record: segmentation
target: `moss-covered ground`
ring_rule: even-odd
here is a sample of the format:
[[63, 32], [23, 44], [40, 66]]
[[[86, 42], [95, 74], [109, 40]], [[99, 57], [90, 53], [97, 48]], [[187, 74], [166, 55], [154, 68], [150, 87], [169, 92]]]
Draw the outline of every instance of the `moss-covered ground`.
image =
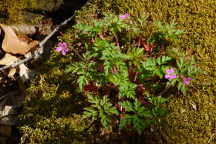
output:
[[[216, 143], [215, 131], [216, 115], [215, 97], [216, 95], [216, 44], [215, 40], [216, 36], [216, 1], [212, 0], [195, 0], [197, 1], [189, 0], [166, 0], [162, 1], [158, 0], [155, 1], [141, 0], [137, 2], [142, 9], [140, 14], [147, 14], [154, 20], [159, 20], [168, 23], [173, 21], [177, 22], [179, 28], [185, 31], [185, 35], [182, 35], [181, 40], [174, 46], [185, 51], [196, 57], [197, 62], [203, 71], [194, 82], [192, 87], [193, 91], [192, 95], [184, 96], [174, 96], [170, 98], [170, 101], [167, 106], [170, 111], [170, 113], [167, 118], [168, 123], [163, 126], [160, 133], [161, 133], [168, 143], [176, 143], [180, 144], [193, 143], [193, 144]], [[132, 5], [136, 5], [132, 0], [126, 0]], [[131, 7], [129, 4], [126, 10], [130, 11]]]
[[185, 34], [181, 38], [181, 39], [175, 46], [188, 52], [195, 56], [199, 65], [203, 70], [203, 71], [197, 78], [194, 82], [192, 87], [193, 91], [192, 95], [184, 96], [174, 96], [170, 98], [170, 101], [167, 106], [170, 111], [170, 113], [167, 118], [167, 124], [163, 127], [161, 131], [166, 139], [168, 143], [177, 143], [181, 144], [192, 143], [197, 144], [212, 143], [216, 143], [215, 131], [216, 113], [215, 107], [216, 85], [216, 43], [214, 39], [216, 38], [216, 1], [212, 0], [205, 0], [207, 1], [199, 0], [195, 1], [191, 0], [184, 0], [174, 1], [170, 0], [158, 1], [148, 1], [142, 0], [144, 9], [143, 11], [151, 15], [154, 20], [160, 20], [168, 23], [174, 21], [178, 23], [179, 28], [184, 30]]
[[[92, 4], [84, 6], [78, 13], [77, 20], [82, 21], [86, 21], [98, 14], [103, 14], [111, 11], [118, 14], [127, 12], [134, 16], [139, 16], [144, 15], [149, 16], [148, 20], [156, 21], [159, 20], [166, 23], [176, 22], [179, 29], [181, 29], [185, 32], [173, 46], [190, 56], [194, 55], [199, 66], [203, 71], [198, 75], [196, 80], [193, 80], [191, 88], [192, 93], [184, 96], [180, 95], [174, 95], [170, 97], [167, 106], [169, 113], [167, 116], [167, 121], [156, 130], [152, 132], [148, 132], [142, 140], [149, 144], [152, 143], [156, 144], [160, 143], [177, 144], [216, 144], [216, 60], [216, 0], [124, 0], [118, 0], [106, 2], [98, 0]], [[54, 53], [51, 58], [38, 68], [39, 73], [26, 92], [27, 98], [24, 107], [24, 111], [21, 117], [21, 123], [23, 132], [25, 133], [29, 143], [65, 143], [93, 143], [97, 141], [92, 134], [96, 133], [97, 126], [89, 129], [89, 134], [83, 132], [91, 123], [87, 121], [80, 121], [80, 112], [85, 104], [77, 92], [73, 92], [73, 81], [63, 74], [64, 65], [70, 62], [62, 57], [58, 56]], [[124, 137], [121, 140], [122, 143], [130, 143], [129, 141], [125, 142]], [[94, 135], [99, 138], [101, 135]], [[115, 140], [111, 140], [116, 142], [121, 143]], [[107, 140], [107, 137], [102, 138]]]

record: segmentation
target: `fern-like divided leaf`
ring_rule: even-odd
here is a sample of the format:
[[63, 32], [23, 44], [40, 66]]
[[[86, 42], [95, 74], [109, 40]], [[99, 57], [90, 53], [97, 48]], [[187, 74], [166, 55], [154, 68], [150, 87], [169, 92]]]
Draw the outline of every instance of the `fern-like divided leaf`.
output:
[[125, 83], [121, 83], [120, 87], [119, 85], [119, 89], [120, 93], [119, 91], [119, 97], [122, 98], [127, 97], [125, 98], [135, 99], [136, 93], [135, 94], [136, 84], [129, 82], [123, 82]]
[[140, 48], [130, 48], [127, 53], [128, 57], [129, 61], [130, 59], [131, 66], [133, 64], [134, 65], [138, 67], [139, 67], [140, 64], [143, 56], [144, 54], [144, 49]]
[[112, 121], [114, 115], [118, 115], [119, 113], [117, 109], [109, 102], [109, 98], [107, 97], [99, 98], [101, 97], [89, 95], [88, 98], [90, 103], [91, 103], [90, 107], [85, 108], [85, 110], [83, 114], [83, 118], [91, 118], [93, 120], [100, 119], [102, 125], [106, 128], [110, 129], [110, 124]]
[[147, 77], [152, 76], [160, 76], [158, 77], [162, 78], [164, 74], [164, 71], [165, 67], [163, 65], [167, 64], [172, 58], [168, 56], [162, 56], [156, 59], [150, 58], [148, 58], [144, 63], [143, 61], [139, 71], [143, 73], [141, 73], [142, 76], [141, 77], [145, 78], [147, 75]]
[[138, 100], [133, 101], [135, 102], [124, 101], [119, 103], [125, 110], [125, 114], [123, 118], [121, 118], [119, 128], [121, 129], [125, 128], [130, 125], [134, 129], [140, 134], [142, 133], [144, 129], [150, 125], [153, 121], [153, 116], [151, 111], [143, 106]]
[[65, 70], [66, 73], [80, 73], [84, 72], [83, 68], [85, 65], [85, 64], [81, 62], [76, 62], [78, 63], [74, 63], [67, 66]]
[[157, 117], [166, 115], [167, 111], [167, 110], [161, 107], [161, 104], [165, 104], [163, 103], [167, 102], [167, 99], [160, 96], [156, 97], [149, 97], [149, 101], [152, 105], [151, 104], [152, 109], [151, 107], [152, 113], [154, 116], [155, 117]]
[[88, 84], [88, 82], [87, 78], [83, 75], [79, 76], [79, 77], [77, 81], [79, 85], [80, 90], [82, 91], [84, 86], [87, 84]]
[[167, 63], [168, 61], [172, 60], [172, 58], [168, 56], [162, 56], [158, 58], [157, 57], [156, 61], [158, 65], [162, 65]]
[[157, 22], [156, 23], [156, 27], [157, 27], [159, 32], [163, 34], [166, 39], [173, 39], [173, 40], [177, 39], [177, 36], [183, 34], [183, 31], [178, 29], [176, 29], [176, 23], [167, 24], [163, 24], [159, 21]]

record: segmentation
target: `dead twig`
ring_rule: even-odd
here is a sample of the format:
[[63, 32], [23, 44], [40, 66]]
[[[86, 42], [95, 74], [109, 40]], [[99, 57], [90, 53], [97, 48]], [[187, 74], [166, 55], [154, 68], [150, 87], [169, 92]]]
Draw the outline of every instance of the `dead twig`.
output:
[[44, 52], [44, 46], [47, 41], [58, 31], [59, 31], [60, 28], [65, 25], [70, 21], [73, 19], [74, 15], [70, 17], [57, 26], [54, 30], [39, 43], [39, 47], [35, 50], [31, 56], [27, 57], [24, 59], [16, 62], [10, 65], [4, 66], [0, 68], [0, 71], [2, 71], [9, 68], [15, 67], [19, 65], [29, 61], [33, 59], [37, 60]]

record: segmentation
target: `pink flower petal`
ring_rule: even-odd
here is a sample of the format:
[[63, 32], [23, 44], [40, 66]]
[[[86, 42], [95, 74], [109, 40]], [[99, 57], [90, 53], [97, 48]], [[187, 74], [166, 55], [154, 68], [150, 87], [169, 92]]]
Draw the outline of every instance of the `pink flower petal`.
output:
[[176, 79], [178, 77], [175, 75], [170, 75], [170, 79]]
[[167, 79], [171, 78], [170, 77], [170, 75], [166, 74], [165, 77]]
[[167, 74], [173, 74], [174, 73], [174, 69], [172, 68], [168, 69], [166, 71]]
[[58, 52], [59, 52], [63, 55], [66, 55], [69, 50], [66, 42], [60, 42], [59, 41], [58, 46], [55, 50]]
[[65, 49], [61, 51], [62, 55], [66, 55], [68, 53], [69, 49], [67, 48], [65, 48]]
[[123, 20], [127, 18], [129, 16], [131, 16], [127, 13], [123, 15], [121, 15], [118, 17], [122, 20]]
[[65, 51], [61, 51], [62, 55], [66, 55], [66, 52]]
[[57, 47], [55, 50], [58, 52], [60, 52], [62, 49], [62, 47]]
[[67, 47], [67, 43], [65, 42], [62, 42], [58, 43], [59, 48], [60, 47], [65, 47], [63, 48]]
[[165, 78], [171, 80], [172, 79], [176, 79], [178, 77], [174, 74], [167, 74], [166, 73]]
[[189, 77], [188, 78], [184, 77], [183, 79], [183, 83], [186, 85], [189, 85], [191, 80], [193, 79]]

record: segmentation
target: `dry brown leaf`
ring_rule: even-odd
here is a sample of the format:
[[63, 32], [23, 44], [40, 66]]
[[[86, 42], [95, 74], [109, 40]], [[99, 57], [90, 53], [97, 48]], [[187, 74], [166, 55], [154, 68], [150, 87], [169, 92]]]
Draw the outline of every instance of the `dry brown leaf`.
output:
[[17, 57], [10, 54], [6, 53], [2, 59], [0, 59], [0, 65], [9, 65], [13, 63], [18, 60], [19, 60]]
[[9, 26], [2, 24], [0, 24], [0, 26], [4, 32], [5, 33], [2, 44], [2, 48], [5, 52], [13, 54], [19, 54], [23, 55], [25, 54], [36, 47], [38, 44], [38, 42], [37, 41], [33, 41], [29, 43], [26, 41], [21, 40], [17, 35], [13, 29]]
[[[1, 59], [0, 60], [0, 65], [9, 65], [17, 61], [18, 60], [19, 60], [17, 57], [10, 54], [6, 53], [4, 57]], [[16, 72], [16, 68], [11, 68], [8, 74], [8, 77], [13, 78], [14, 78], [14, 76]]]
[[[33, 74], [30, 69], [23, 64], [20, 64], [19, 67], [19, 75], [23, 81], [25, 81], [29, 79]], [[16, 62], [16, 61], [21, 60], [15, 56], [14, 56], [10, 54], [6, 53], [4, 57], [1, 59], [0, 60], [0, 65], [9, 65]], [[9, 76], [7, 77], [14, 78], [15, 73], [17, 72], [17, 68], [10, 68], [10, 69], [7, 75]]]
[[30, 79], [30, 77], [34, 76], [33, 75], [33, 72], [27, 67], [23, 64], [19, 65], [19, 75], [22, 81], [24, 82]]
[[11, 68], [8, 74], [8, 77], [14, 79], [15, 79], [14, 76], [16, 72], [16, 68]]

